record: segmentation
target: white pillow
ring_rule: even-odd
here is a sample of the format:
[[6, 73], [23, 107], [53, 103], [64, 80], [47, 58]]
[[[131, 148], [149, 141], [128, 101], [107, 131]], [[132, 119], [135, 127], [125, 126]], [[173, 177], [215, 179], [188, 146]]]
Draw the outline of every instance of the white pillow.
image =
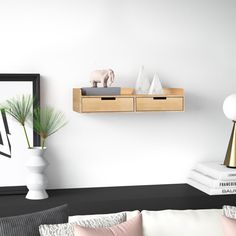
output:
[[126, 215], [126, 220], [129, 220], [134, 217], [139, 215], [140, 213], [140, 211], [139, 210], [136, 210], [132, 211], [125, 211]]
[[223, 205], [223, 215], [229, 218], [236, 219], [236, 207], [234, 206], [225, 205], [224, 207]]
[[91, 219], [107, 216], [115, 217], [117, 214], [124, 213], [126, 214], [127, 220], [128, 220], [136, 216], [141, 212], [137, 210], [134, 211], [126, 211], [118, 213], [102, 214], [85, 215], [79, 215], [69, 216], [69, 222], [74, 222], [78, 220], [85, 220], [85, 219], [87, 220], [93, 218]]
[[59, 224], [39, 225], [39, 230], [40, 236], [74, 236], [74, 226], [77, 225], [84, 226], [82, 227], [97, 228], [110, 227], [124, 222], [125, 220], [126, 222], [126, 215], [125, 211], [120, 213], [113, 214], [99, 215], [94, 215], [80, 216], [74, 217], [74, 221], [69, 223]]
[[180, 236], [224, 236], [223, 232], [220, 219], [222, 214], [222, 210], [216, 209], [210, 209], [208, 210], [174, 210], [152, 211], [142, 211], [143, 229], [143, 236], [171, 236], [175, 235]]

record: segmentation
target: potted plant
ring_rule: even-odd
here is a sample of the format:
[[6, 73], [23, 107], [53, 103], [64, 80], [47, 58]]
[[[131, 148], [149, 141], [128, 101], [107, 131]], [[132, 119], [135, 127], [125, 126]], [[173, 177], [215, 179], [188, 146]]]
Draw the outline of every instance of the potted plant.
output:
[[[33, 104], [34, 102], [32, 96], [23, 95], [16, 98], [12, 98], [6, 101], [2, 108], [5, 112], [11, 116], [22, 126], [28, 148], [29, 158], [26, 165], [29, 171], [27, 179], [27, 187], [29, 190], [26, 196], [27, 199], [37, 200], [42, 199], [48, 198], [48, 195], [45, 189], [48, 182], [46, 176], [44, 172], [49, 163], [47, 161], [43, 156], [46, 149], [45, 144], [45, 140], [50, 136], [66, 125], [65, 117], [63, 113], [52, 108], [47, 106], [43, 108], [37, 106], [33, 110]], [[33, 128], [36, 133], [40, 136], [41, 140], [41, 147], [35, 147], [31, 146], [25, 126], [31, 122], [29, 121], [33, 121]]]

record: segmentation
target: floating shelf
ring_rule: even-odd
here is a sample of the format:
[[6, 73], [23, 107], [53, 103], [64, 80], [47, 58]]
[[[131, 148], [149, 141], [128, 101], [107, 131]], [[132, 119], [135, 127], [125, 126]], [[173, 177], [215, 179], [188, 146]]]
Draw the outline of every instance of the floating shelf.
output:
[[149, 95], [145, 94], [141, 94], [106, 96], [83, 96], [81, 88], [73, 88], [73, 110], [77, 112], [84, 113], [110, 112], [147, 112], [170, 111], [175, 111], [179, 112], [184, 111], [184, 90], [181, 88], [167, 88], [163, 89], [164, 94], [155, 94]]

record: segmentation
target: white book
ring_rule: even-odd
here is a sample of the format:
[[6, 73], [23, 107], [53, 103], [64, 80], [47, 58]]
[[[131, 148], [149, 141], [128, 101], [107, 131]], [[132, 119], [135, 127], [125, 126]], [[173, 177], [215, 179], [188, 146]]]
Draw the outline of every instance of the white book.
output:
[[188, 178], [187, 183], [192, 186], [205, 193], [209, 195], [227, 195], [236, 194], [236, 188], [218, 189], [220, 188], [209, 188], [209, 187], [198, 182], [192, 179]]
[[189, 175], [189, 179], [190, 178], [197, 181], [198, 182], [207, 186], [211, 188], [219, 188], [223, 189], [228, 188], [236, 188], [236, 181], [230, 181], [218, 179], [216, 179], [210, 176], [204, 174], [196, 170], [191, 170]]
[[194, 169], [204, 174], [212, 177], [216, 179], [231, 181], [236, 181], [236, 169], [227, 167], [222, 164], [215, 162], [207, 162], [203, 163], [198, 163]]

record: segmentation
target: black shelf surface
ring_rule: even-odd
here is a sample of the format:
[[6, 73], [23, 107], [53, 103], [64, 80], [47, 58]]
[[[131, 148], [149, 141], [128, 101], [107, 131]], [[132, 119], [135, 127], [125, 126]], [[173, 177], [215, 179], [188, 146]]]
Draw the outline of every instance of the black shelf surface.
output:
[[226, 195], [210, 196], [186, 184], [173, 184], [169, 185], [157, 185], [135, 186], [113, 187], [90, 188], [48, 190], [49, 198], [44, 200], [29, 200], [25, 199], [25, 194], [23, 188], [15, 194], [9, 194], [6, 190], [5, 194], [0, 196], [0, 217], [24, 214], [46, 209], [67, 203], [69, 206], [70, 215], [108, 213], [130, 210], [153, 210], [176, 209], [196, 209], [219, 208], [226, 204], [231, 205], [236, 205], [236, 195]]

